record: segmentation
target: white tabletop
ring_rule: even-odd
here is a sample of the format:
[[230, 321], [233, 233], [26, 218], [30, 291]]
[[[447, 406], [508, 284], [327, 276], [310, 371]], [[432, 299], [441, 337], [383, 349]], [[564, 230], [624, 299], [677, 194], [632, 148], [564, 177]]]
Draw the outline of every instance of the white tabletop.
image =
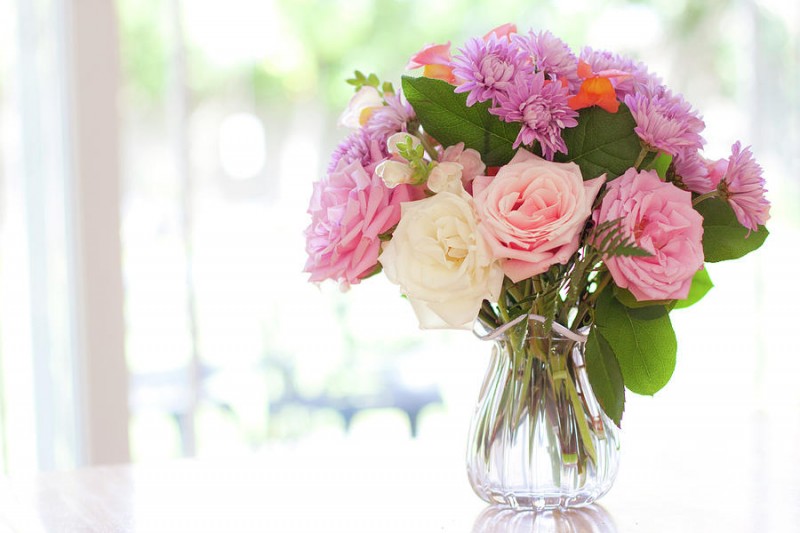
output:
[[[470, 492], [460, 449], [447, 454], [447, 447], [430, 447], [411, 440], [394, 445], [351, 442], [345, 439], [324, 445], [271, 447], [260, 453], [225, 459], [176, 461], [161, 464], [108, 466], [0, 480], [0, 527], [10, 531], [221, 532], [454, 532], [570, 531], [575, 532], [739, 532], [800, 531], [799, 483], [791, 476], [764, 481], [770, 486], [760, 486], [744, 460], [744, 470], [723, 476], [718, 462], [710, 461], [704, 471], [692, 457], [667, 458], [657, 448], [624, 454], [619, 477], [611, 492], [596, 505], [570, 514], [518, 514], [490, 508]], [[683, 482], [683, 490], [676, 490], [675, 482]]]

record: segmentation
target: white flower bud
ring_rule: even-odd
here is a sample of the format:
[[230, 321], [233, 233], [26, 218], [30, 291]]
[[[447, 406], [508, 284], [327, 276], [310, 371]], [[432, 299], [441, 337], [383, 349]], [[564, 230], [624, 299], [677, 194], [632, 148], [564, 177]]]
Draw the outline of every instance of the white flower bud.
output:
[[396, 144], [403, 143], [407, 143], [409, 138], [411, 139], [413, 148], [415, 148], [421, 144], [420, 139], [413, 135], [403, 132], [399, 132], [390, 136], [387, 140], [387, 149], [390, 154], [395, 155], [400, 155]]
[[428, 178], [427, 186], [434, 193], [447, 192], [458, 194], [464, 189], [461, 181], [462, 171], [462, 165], [452, 162], [443, 162], [436, 165], [432, 170]]
[[389, 188], [393, 188], [398, 185], [411, 183], [413, 178], [413, 172], [409, 165], [398, 161], [390, 160], [386, 160], [378, 165], [375, 172], [385, 183]]
[[365, 124], [371, 113], [376, 108], [383, 107], [383, 98], [377, 89], [371, 86], [364, 86], [352, 97], [347, 107], [339, 119], [339, 124], [353, 129], [357, 129]]

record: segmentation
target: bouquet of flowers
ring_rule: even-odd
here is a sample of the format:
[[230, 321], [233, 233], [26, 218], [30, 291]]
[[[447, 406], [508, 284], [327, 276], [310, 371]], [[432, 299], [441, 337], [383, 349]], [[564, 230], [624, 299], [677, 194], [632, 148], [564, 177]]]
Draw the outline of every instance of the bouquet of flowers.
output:
[[307, 231], [308, 272], [315, 283], [331, 278], [346, 288], [382, 270], [409, 301], [423, 328], [483, 326], [484, 331], [500, 331], [513, 346], [520, 375], [530, 371], [533, 350], [515, 326], [526, 327], [532, 316], [548, 330], [556, 326], [584, 339], [587, 377], [605, 414], [619, 426], [626, 390], [651, 395], [664, 386], [673, 374], [677, 345], [668, 313], [696, 302], [713, 286], [703, 264], [739, 258], [764, 243], [769, 212], [761, 170], [750, 150], [735, 142], [727, 159], [708, 159], [702, 152], [704, 123], [697, 112], [642, 64], [608, 52], [584, 48], [578, 55], [548, 31], [521, 34], [509, 23], [451, 53], [450, 43], [426, 46], [409, 60], [408, 69], [422, 69], [422, 77], [402, 77], [402, 90], [359, 72], [349, 81], [357, 90], [340, 122], [354, 130], [334, 151], [326, 177], [315, 184], [309, 210], [313, 221]]

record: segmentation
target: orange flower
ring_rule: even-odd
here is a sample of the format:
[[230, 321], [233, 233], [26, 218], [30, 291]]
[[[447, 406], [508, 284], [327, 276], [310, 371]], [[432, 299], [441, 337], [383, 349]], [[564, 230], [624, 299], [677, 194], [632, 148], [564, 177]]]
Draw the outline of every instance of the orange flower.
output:
[[610, 70], [594, 73], [589, 65], [581, 59], [578, 65], [577, 74], [584, 80], [579, 90], [578, 94], [568, 99], [568, 104], [574, 111], [596, 105], [611, 113], [617, 113], [619, 105], [611, 78], [628, 78], [632, 75], [616, 70]]
[[423, 76], [442, 80], [455, 85], [456, 79], [452, 72], [454, 70], [450, 65], [450, 42], [444, 44], [430, 44], [426, 46], [412, 57], [406, 67], [408, 69], [413, 69], [423, 67]]
[[515, 24], [511, 23], [506, 23], [495, 28], [489, 31], [483, 38], [484, 41], [488, 41], [491, 35], [495, 34], [498, 39], [504, 37], [510, 39], [510, 35], [517, 33], [517, 28]]
[[425, 65], [423, 69], [423, 76], [445, 81], [451, 84], [455, 84], [456, 80], [453, 74], [453, 67], [435, 64], [431, 64], [429, 65]]

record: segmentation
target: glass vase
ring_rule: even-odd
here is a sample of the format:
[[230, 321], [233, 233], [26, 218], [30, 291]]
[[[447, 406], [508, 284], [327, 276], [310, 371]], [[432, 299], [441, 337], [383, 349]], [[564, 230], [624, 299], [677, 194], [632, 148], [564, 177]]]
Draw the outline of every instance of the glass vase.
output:
[[618, 429], [600, 407], [591, 389], [583, 358], [585, 338], [556, 323], [547, 328], [539, 316], [483, 336], [494, 340], [491, 359], [470, 427], [467, 458], [468, 477], [474, 490], [485, 501], [514, 508], [540, 510], [579, 507], [591, 504], [610, 489], [617, 473], [619, 457]]

